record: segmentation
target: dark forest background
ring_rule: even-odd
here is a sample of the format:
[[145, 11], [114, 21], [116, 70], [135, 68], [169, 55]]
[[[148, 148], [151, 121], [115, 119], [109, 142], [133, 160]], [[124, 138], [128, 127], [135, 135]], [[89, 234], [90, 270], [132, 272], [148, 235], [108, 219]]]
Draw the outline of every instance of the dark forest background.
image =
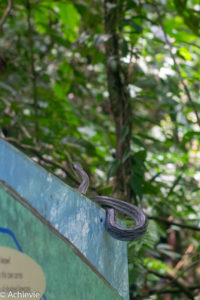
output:
[[[71, 186], [77, 187], [79, 182], [71, 167], [73, 161], [79, 161], [90, 176], [90, 188], [87, 195], [96, 194], [115, 196], [143, 208], [149, 218], [148, 231], [140, 241], [128, 242], [130, 294], [131, 299], [152, 299], [161, 300], [200, 299], [200, 203], [200, 103], [199, 99], [200, 83], [200, 0], [75, 0], [71, 1], [41, 0], [2, 0], [0, 4], [0, 132], [1, 136], [22, 150], [41, 165], [50, 170]], [[123, 217], [128, 226], [132, 222]]]

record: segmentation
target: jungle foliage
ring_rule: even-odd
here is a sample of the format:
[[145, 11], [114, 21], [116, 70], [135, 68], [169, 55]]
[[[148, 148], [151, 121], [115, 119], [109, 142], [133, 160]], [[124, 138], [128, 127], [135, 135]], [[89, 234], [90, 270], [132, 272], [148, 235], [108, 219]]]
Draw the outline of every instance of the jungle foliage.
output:
[[[71, 162], [79, 161], [90, 176], [91, 181], [89, 194], [114, 195], [140, 206], [149, 217], [149, 225], [147, 233], [140, 241], [128, 243], [130, 292], [130, 299], [155, 299], [159, 300], [184, 299], [200, 299], [200, 247], [199, 243], [200, 233], [200, 169], [200, 103], [199, 99], [200, 83], [200, 0], [59, 0], [5, 0], [0, 2], [0, 122], [1, 136], [14, 144], [39, 163], [53, 172], [70, 185], [76, 187], [79, 180], [72, 171]], [[131, 221], [124, 219], [128, 226]]]

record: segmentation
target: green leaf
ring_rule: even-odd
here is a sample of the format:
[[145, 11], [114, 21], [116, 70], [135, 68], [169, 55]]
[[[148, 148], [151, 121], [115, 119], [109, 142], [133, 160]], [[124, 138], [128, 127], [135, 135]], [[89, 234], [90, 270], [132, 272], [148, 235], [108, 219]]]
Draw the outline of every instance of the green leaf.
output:
[[188, 61], [192, 60], [192, 57], [190, 53], [186, 47], [183, 47], [179, 48], [179, 54], [186, 60], [190, 60]]
[[120, 138], [122, 144], [124, 140], [129, 132], [129, 130], [128, 126], [123, 126], [121, 131], [120, 134]]
[[64, 3], [60, 2], [62, 3], [57, 3], [57, 4], [59, 8], [59, 15], [63, 25], [62, 30], [63, 31], [66, 38], [72, 42], [76, 40], [78, 32], [78, 27], [80, 23], [80, 17], [78, 12], [73, 4], [66, 2]]
[[120, 165], [120, 161], [119, 159], [115, 159], [110, 165], [107, 173], [107, 177], [108, 179], [116, 174], [117, 171]]
[[131, 153], [130, 149], [128, 148], [127, 148], [123, 155], [122, 162], [123, 163], [130, 157]]
[[190, 131], [186, 133], [185, 134], [182, 139], [181, 144], [182, 145], [184, 145], [194, 139], [194, 138], [199, 139], [200, 137], [200, 132], [194, 131]]
[[139, 177], [135, 175], [132, 175], [130, 179], [130, 181], [131, 187], [135, 194], [136, 194], [141, 200], [143, 195], [142, 188], [142, 183]]

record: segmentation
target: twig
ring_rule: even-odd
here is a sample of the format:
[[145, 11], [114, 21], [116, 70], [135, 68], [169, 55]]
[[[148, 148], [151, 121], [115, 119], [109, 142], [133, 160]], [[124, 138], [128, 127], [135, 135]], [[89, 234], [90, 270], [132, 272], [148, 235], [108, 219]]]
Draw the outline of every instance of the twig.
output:
[[[148, 270], [148, 272], [157, 276], [161, 278], [169, 280], [179, 288], [179, 292], [182, 293], [186, 294], [190, 299], [194, 299], [194, 297], [192, 293], [189, 288], [190, 287], [187, 287], [183, 284], [182, 284], [178, 278], [175, 278], [175, 277], [168, 274], [164, 275], [165, 274], [161, 274], [153, 270]], [[161, 294], [163, 294], [165, 290], [161, 289], [161, 290], [156, 291], [156, 293]]]
[[184, 262], [190, 253], [193, 251], [194, 247], [193, 245], [190, 245], [185, 252], [183, 256], [179, 262], [178, 262], [174, 268], [177, 272], [180, 268], [181, 268], [184, 263]]
[[[150, 290], [149, 295], [160, 294], [176, 294], [184, 292], [182, 290], [178, 288], [175, 288], [173, 289], [157, 290], [158, 289], [152, 290]], [[189, 290], [193, 291], [199, 289], [200, 289], [200, 286], [199, 285], [196, 285], [188, 287]]]
[[197, 260], [192, 263], [187, 267], [183, 270], [181, 272], [181, 276], [183, 276], [183, 274], [192, 268], [197, 264], [199, 264], [200, 260], [199, 258], [198, 260]]
[[[161, 290], [157, 289], [153, 289], [149, 290], [149, 296], [152, 295], [157, 295], [168, 294], [170, 295], [175, 294], [179, 294], [184, 292], [181, 289], [177, 288], [168, 288], [170, 289]], [[191, 291], [199, 290], [200, 289], [200, 285], [194, 285], [187, 288]], [[140, 300], [145, 299], [143, 300], [147, 299], [147, 296], [138, 296], [134, 297], [134, 300]], [[190, 296], [190, 299], [194, 299], [193, 295], [191, 298]], [[133, 298], [130, 299], [133, 300]]]
[[3, 24], [4, 24], [6, 19], [10, 12], [12, 8], [13, 2], [13, 0], [8, 0], [8, 4], [6, 9], [1, 19], [0, 20], [0, 30], [2, 30]]
[[39, 124], [38, 109], [38, 105], [37, 86], [37, 74], [35, 68], [34, 57], [34, 53], [33, 49], [34, 45], [33, 38], [33, 31], [31, 21], [31, 5], [29, 0], [27, 0], [27, 13], [28, 31], [28, 35], [29, 49], [30, 55], [31, 71], [32, 89], [33, 99], [34, 103], [35, 121], [35, 138], [37, 143], [39, 140]]
[[180, 71], [179, 67], [176, 61], [175, 55], [173, 53], [172, 48], [172, 44], [168, 38], [167, 34], [164, 27], [162, 17], [158, 8], [156, 1], [152, 0], [152, 5], [154, 6], [158, 16], [158, 20], [162, 29], [164, 35], [165, 41], [168, 46], [170, 55], [173, 61], [174, 65], [174, 67], [178, 75], [180, 81], [184, 89], [190, 103], [192, 107], [196, 117], [198, 125], [199, 125], [200, 128], [200, 118], [198, 114], [197, 110], [194, 103], [189, 90], [186, 84], [185, 83]]
[[195, 231], [199, 231], [200, 233], [200, 228], [195, 226], [185, 224], [181, 224], [176, 222], [172, 222], [165, 219], [163, 219], [159, 217], [152, 216], [148, 216], [148, 218], [154, 220], [158, 222], [163, 223], [170, 226], [172, 225], [182, 228]]

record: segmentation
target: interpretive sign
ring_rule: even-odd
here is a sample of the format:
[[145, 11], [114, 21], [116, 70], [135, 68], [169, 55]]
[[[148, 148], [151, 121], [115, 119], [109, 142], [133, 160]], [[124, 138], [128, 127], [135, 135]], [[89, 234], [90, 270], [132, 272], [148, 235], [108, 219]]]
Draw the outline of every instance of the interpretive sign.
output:
[[19, 298], [30, 298], [41, 299], [41, 297], [44, 293], [46, 285], [44, 274], [41, 269], [39, 265], [34, 262], [30, 257], [22, 253], [11, 248], [4, 247], [0, 247], [0, 298]]
[[65, 184], [57, 178], [43, 169], [6, 142], [0, 139], [0, 211], [1, 215], [0, 222], [0, 299], [34, 299], [52, 300], [56, 299], [63, 300], [116, 300], [120, 299], [129, 300], [126, 243], [114, 239], [104, 229], [105, 212], [96, 204]]

